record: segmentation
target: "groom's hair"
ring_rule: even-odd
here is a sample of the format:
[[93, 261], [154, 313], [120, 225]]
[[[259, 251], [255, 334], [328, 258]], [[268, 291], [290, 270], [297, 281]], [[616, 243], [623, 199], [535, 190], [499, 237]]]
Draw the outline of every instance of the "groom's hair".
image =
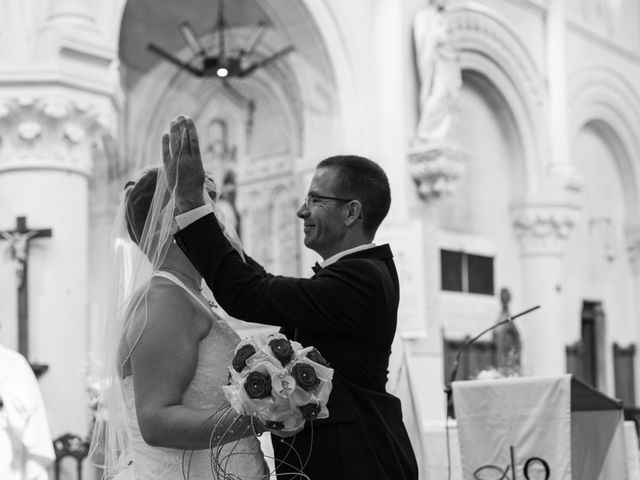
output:
[[330, 168], [338, 170], [337, 183], [332, 187], [336, 189], [332, 193], [337, 196], [348, 199], [358, 200], [362, 203], [363, 229], [366, 234], [373, 236], [389, 210], [391, 202], [390, 186], [385, 172], [378, 164], [367, 158], [355, 155], [337, 155], [322, 160], [315, 168]]

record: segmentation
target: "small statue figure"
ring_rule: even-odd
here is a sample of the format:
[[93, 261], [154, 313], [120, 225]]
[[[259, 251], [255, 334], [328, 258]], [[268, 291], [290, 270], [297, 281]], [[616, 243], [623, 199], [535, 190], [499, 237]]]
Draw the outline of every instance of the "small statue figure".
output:
[[24, 281], [28, 252], [28, 245], [29, 239], [37, 235], [38, 231], [18, 232], [12, 232], [0, 231], [0, 237], [8, 241], [9, 245], [9, 252], [12, 260], [17, 261], [16, 271], [18, 282], [18, 286], [22, 287]]
[[444, 0], [429, 0], [428, 5], [417, 13], [414, 20], [414, 38], [417, 66], [420, 80], [419, 117], [416, 135], [416, 139], [423, 142], [427, 142], [445, 138], [450, 129], [457, 107], [457, 102], [462, 84], [462, 80], [457, 48], [453, 45], [445, 12]]
[[[521, 352], [522, 346], [519, 332], [513, 322], [509, 322], [495, 330], [494, 335], [494, 339], [496, 346], [496, 361], [499, 372], [505, 377], [521, 375]], [[511, 294], [507, 288], [500, 289], [500, 297], [502, 308], [500, 316], [500, 321], [504, 320], [510, 316], [509, 307], [509, 303], [511, 299]]]

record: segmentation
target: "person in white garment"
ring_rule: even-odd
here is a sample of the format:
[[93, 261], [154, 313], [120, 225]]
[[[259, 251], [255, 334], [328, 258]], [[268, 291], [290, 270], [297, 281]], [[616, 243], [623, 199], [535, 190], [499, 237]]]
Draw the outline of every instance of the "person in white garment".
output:
[[0, 344], [0, 480], [45, 480], [49, 478], [48, 470], [55, 458], [52, 440], [42, 397], [37, 380], [27, 360], [20, 354]]

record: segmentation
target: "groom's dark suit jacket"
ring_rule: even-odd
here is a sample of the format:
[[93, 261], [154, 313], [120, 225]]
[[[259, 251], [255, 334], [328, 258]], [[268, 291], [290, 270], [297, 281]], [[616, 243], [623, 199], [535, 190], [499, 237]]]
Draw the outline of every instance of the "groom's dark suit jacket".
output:
[[253, 322], [283, 327], [283, 333], [306, 346], [315, 346], [330, 363], [334, 371], [333, 389], [328, 404], [329, 418], [315, 421], [293, 438], [282, 439], [272, 435], [279, 479], [292, 479], [300, 477], [286, 474], [291, 463], [295, 472], [301, 469], [313, 480], [367, 479], [414, 480], [419, 477], [416, 460], [403, 423], [400, 401], [385, 390], [390, 349], [396, 328], [399, 293], [398, 278], [389, 245], [383, 245], [348, 255], [318, 272], [310, 279], [275, 276], [266, 273], [261, 266], [249, 258], [245, 263], [225, 238], [214, 215], [210, 214], [177, 233], [176, 242], [203, 276], [219, 303], [232, 316]]

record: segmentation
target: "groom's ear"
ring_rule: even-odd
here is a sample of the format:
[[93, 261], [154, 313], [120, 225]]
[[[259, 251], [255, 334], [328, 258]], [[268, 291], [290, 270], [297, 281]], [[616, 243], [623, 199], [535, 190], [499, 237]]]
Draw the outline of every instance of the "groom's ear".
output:
[[362, 219], [362, 206], [359, 200], [351, 200], [346, 206], [347, 211], [347, 215], [345, 219], [345, 225], [350, 226], [358, 220]]

